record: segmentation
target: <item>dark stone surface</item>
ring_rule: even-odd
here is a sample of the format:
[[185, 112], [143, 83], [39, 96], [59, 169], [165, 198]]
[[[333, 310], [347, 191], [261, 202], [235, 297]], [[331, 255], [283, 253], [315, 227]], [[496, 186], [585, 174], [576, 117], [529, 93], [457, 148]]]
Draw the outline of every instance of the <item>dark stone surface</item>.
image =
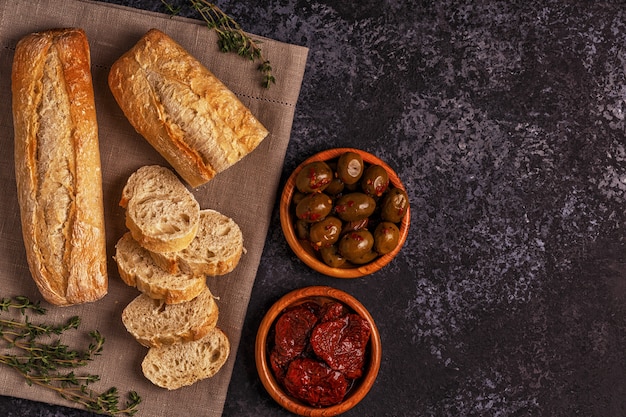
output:
[[[284, 167], [284, 179], [299, 162], [319, 150], [350, 145], [376, 154], [396, 169], [408, 189], [413, 209], [411, 230], [403, 251], [391, 265], [366, 279], [340, 280], [319, 275], [294, 258], [282, 236], [276, 209], [253, 292], [223, 416], [288, 416], [264, 391], [256, 374], [253, 354], [255, 333], [263, 314], [275, 300], [292, 289], [314, 284], [332, 285], [353, 294], [371, 311], [381, 331], [384, 355], [380, 374], [369, 396], [345, 416], [626, 416], [626, 247], [625, 243], [626, 155], [625, 119], [626, 10], [622, 2], [548, 1], [431, 1], [229, 0], [218, 4], [252, 33], [310, 47], [309, 60]], [[14, 399], [0, 399], [0, 414], [7, 416], [82, 417], [89, 413]], [[165, 12], [160, 1], [106, 1]]]

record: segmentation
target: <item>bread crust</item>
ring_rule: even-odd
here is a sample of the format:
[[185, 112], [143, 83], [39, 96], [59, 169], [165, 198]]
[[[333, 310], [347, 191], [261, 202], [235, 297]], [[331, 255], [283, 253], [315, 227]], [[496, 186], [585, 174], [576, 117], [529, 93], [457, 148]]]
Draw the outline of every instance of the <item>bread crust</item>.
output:
[[13, 109], [15, 170], [23, 236], [30, 271], [43, 297], [54, 305], [70, 305], [98, 300], [107, 293], [106, 248], [101, 169], [96, 112], [90, 66], [90, 52], [87, 37], [82, 29], [64, 28], [29, 34], [19, 41], [16, 47], [12, 70], [12, 103]]
[[107, 81], [113, 95], [131, 124], [172, 166], [189, 185], [196, 187], [206, 183], [218, 173], [228, 168], [256, 148], [269, 132], [224, 84], [181, 46], [161, 31], [152, 28], [136, 44], [113, 64]]

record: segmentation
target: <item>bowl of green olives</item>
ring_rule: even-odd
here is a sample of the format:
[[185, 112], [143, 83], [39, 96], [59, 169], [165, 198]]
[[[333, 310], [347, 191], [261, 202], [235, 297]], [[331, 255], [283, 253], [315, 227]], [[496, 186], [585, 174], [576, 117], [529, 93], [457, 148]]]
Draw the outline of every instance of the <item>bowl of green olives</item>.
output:
[[410, 206], [407, 193], [399, 177], [391, 167], [375, 155], [355, 148], [333, 148], [313, 155], [301, 163], [289, 177], [282, 192], [280, 204], [280, 217], [283, 233], [291, 249], [306, 265], [323, 274], [339, 278], [358, 278], [374, 273], [390, 263], [401, 249], [407, 237], [410, 223]]

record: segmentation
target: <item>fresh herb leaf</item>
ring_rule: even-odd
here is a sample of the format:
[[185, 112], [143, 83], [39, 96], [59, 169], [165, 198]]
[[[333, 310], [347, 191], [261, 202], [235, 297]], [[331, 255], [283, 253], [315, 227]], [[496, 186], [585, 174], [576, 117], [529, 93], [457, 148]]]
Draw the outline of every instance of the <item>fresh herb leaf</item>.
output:
[[162, 2], [168, 11], [172, 16], [175, 16], [179, 14], [182, 8], [181, 6], [174, 6], [163, 0], [162, 1]]
[[[235, 53], [242, 57], [255, 61], [261, 62], [257, 69], [262, 73], [262, 86], [267, 89], [276, 82], [269, 60], [264, 57], [260, 46], [261, 41], [253, 39], [247, 35], [236, 21], [224, 12], [215, 4], [204, 0], [189, 0], [189, 5], [205, 22], [208, 28], [215, 31], [218, 36], [218, 45], [221, 52], [228, 53]], [[181, 8], [173, 6], [167, 0], [160, 0], [172, 15], [180, 14]]]
[[[59, 336], [69, 330], [78, 329], [81, 320], [76, 315], [60, 325], [38, 324], [32, 323], [26, 313], [30, 311], [40, 315], [46, 314], [46, 310], [40, 306], [38, 302], [33, 303], [26, 296], [0, 299], [0, 312], [7, 313], [18, 310], [25, 319], [0, 318], [0, 364], [6, 365], [21, 374], [29, 386], [36, 385], [55, 391], [63, 398], [81, 405], [91, 411], [110, 416], [126, 415], [133, 416], [137, 411], [142, 398], [134, 391], [129, 392], [128, 397], [124, 405], [120, 408], [120, 399], [117, 389], [113, 387], [102, 393], [92, 390], [89, 385], [100, 380], [100, 376], [91, 374], [79, 375], [72, 371], [60, 371], [84, 366], [102, 352], [105, 339], [97, 330], [90, 332], [91, 342], [85, 351], [74, 349], [58, 340], [48, 341], [51, 336]], [[45, 341], [40, 339], [45, 336]]]

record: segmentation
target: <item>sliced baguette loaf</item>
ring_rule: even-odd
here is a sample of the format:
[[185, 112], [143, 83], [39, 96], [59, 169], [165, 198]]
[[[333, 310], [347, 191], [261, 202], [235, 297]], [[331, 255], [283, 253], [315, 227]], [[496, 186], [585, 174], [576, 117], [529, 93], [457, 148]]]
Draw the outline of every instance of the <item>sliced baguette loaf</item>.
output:
[[117, 241], [115, 258], [121, 278], [127, 285], [135, 287], [148, 296], [154, 299], [162, 300], [167, 304], [174, 304], [189, 301], [198, 296], [206, 287], [206, 278], [202, 276], [195, 276], [183, 273], [171, 274], [164, 270], [154, 263], [149, 252], [138, 244], [128, 231]]
[[122, 196], [119, 204], [126, 209], [126, 224], [134, 239], [143, 247], [154, 252], [167, 252], [183, 250], [194, 238], [198, 229], [200, 207], [194, 196], [170, 169], [156, 165], [148, 165], [140, 168], [130, 176], [122, 192]]
[[237, 266], [243, 251], [243, 236], [241, 230], [234, 220], [214, 210], [206, 209], [200, 211], [200, 217], [198, 231], [194, 239], [187, 248], [177, 252], [151, 253], [154, 260], [160, 267], [172, 273], [182, 272], [194, 275], [207, 275], [212, 276], [223, 275], [230, 272]]
[[220, 328], [216, 327], [201, 339], [193, 341], [155, 348], [150, 348], [142, 363], [142, 370], [145, 377], [157, 386], [171, 390], [194, 384], [196, 382], [214, 376], [224, 365], [230, 353], [230, 343], [225, 333]]
[[155, 300], [145, 294], [141, 294], [128, 304], [122, 313], [122, 321], [128, 332], [133, 335], [138, 342], [147, 347], [156, 347], [200, 339], [215, 327], [218, 319], [218, 307], [209, 288], [205, 287], [204, 291], [191, 301], [177, 304], [166, 304], [161, 300]]
[[131, 124], [174, 168], [192, 187], [200, 186], [253, 151], [268, 134], [268, 130], [257, 120], [248, 108], [219, 80], [203, 65], [180, 45], [160, 30], [151, 29], [136, 44], [112, 65], [108, 79], [111, 92]]

